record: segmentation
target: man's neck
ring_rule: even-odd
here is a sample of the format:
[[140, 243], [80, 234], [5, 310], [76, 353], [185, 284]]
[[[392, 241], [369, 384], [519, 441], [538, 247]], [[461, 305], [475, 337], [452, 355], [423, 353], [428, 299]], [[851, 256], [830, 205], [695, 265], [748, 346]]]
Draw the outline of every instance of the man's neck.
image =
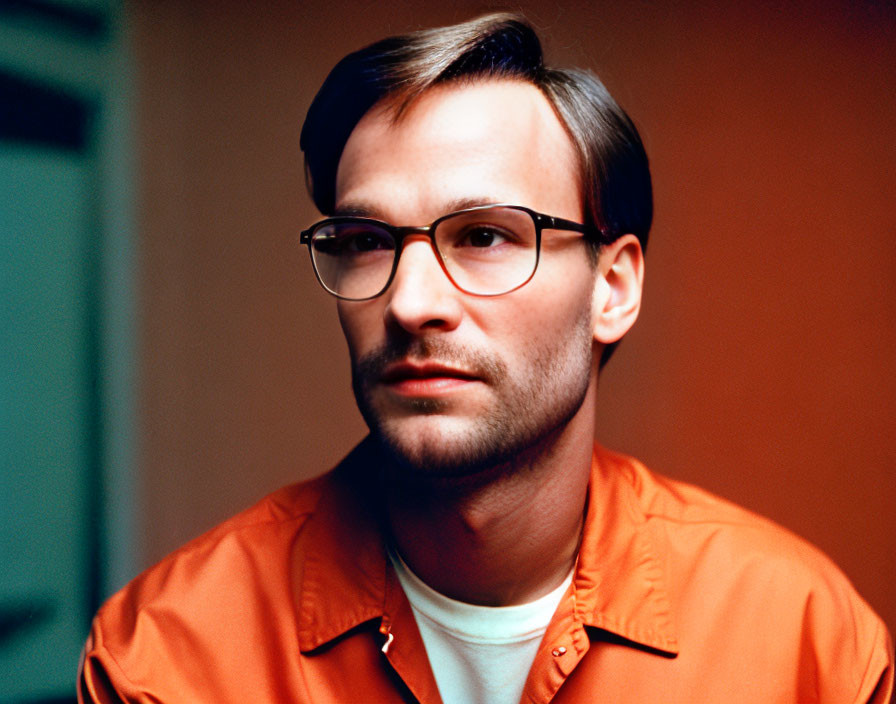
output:
[[498, 606], [526, 603], [545, 595], [560, 584], [571, 571], [577, 555], [584, 516], [593, 447], [590, 433], [565, 435], [535, 459], [529, 458], [523, 466], [500, 472], [493, 480], [453, 491], [442, 488], [390, 484], [387, 488], [388, 518], [395, 545], [410, 569], [432, 588], [451, 598], [469, 603]]

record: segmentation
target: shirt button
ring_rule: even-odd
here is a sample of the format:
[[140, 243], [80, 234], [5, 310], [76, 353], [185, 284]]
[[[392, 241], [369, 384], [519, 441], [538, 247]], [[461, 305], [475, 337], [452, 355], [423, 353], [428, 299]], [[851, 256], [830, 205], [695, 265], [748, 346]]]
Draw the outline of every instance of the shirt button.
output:
[[552, 654], [553, 656], [558, 657], [566, 653], [567, 649], [563, 646], [558, 647], [552, 650]]

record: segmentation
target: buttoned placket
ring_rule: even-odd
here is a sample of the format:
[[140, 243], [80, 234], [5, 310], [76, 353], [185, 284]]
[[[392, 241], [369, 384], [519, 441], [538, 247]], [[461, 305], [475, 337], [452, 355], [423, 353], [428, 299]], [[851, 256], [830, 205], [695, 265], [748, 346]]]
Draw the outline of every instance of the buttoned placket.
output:
[[409, 602], [390, 563], [388, 565], [382, 618], [378, 629], [384, 638], [381, 650], [385, 659], [404, 683], [420, 704], [443, 704], [418, 626]]
[[551, 701], [567, 678], [586, 654], [590, 646], [590, 641], [584, 626], [576, 617], [576, 589], [574, 580], [558, 606], [554, 616], [550, 623], [531, 667], [521, 698], [521, 703], [544, 704]]

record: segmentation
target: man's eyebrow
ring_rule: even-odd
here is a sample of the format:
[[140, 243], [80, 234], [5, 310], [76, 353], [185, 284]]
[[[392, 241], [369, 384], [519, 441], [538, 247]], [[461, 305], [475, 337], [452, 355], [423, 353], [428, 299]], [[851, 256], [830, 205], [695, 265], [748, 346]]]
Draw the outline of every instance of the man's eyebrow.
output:
[[333, 215], [338, 216], [365, 217], [376, 217], [377, 210], [376, 208], [360, 202], [355, 203], [349, 202], [350, 203], [340, 204], [334, 208]]
[[469, 208], [490, 205], [494, 205], [504, 201], [488, 197], [466, 197], [453, 200], [448, 202], [445, 207], [445, 213], [448, 213]]
[[[333, 216], [365, 217], [386, 220], [381, 209], [371, 203], [359, 201], [343, 203], [334, 208]], [[451, 200], [445, 203], [440, 210], [440, 216], [457, 211], [475, 207], [498, 204], [503, 201], [490, 197], [464, 197]]]

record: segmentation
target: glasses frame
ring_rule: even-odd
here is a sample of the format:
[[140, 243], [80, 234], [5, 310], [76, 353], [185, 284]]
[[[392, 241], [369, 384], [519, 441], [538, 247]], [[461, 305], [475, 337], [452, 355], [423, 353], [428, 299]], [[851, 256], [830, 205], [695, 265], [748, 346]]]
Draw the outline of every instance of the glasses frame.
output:
[[[542, 231], [548, 229], [579, 232], [587, 236], [603, 236], [601, 230], [595, 227], [538, 212], [524, 206], [510, 204], [499, 203], [471, 207], [451, 212], [436, 219], [429, 226], [395, 226], [378, 219], [354, 216], [335, 216], [319, 221], [300, 233], [299, 243], [307, 245], [314, 273], [321, 286], [329, 293], [339, 299], [349, 301], [363, 301], [375, 299], [387, 291], [393, 281], [399, 262], [405, 239], [411, 236], [424, 235], [429, 238], [431, 247], [445, 275], [458, 290], [468, 295], [480, 297], [494, 297], [508, 294], [526, 285], [534, 276], [539, 264]], [[469, 291], [460, 286], [448, 270], [434, 238], [434, 233], [439, 224], [446, 220], [464, 214], [497, 208], [513, 209], [530, 215], [535, 227], [535, 263], [530, 274], [524, 281], [510, 289], [499, 293], [482, 294]], [[394, 238], [396, 246], [391, 271], [383, 287], [376, 293], [370, 296], [359, 298], [343, 296], [331, 289], [325, 284], [317, 267], [312, 249], [312, 239], [316, 231], [328, 225], [349, 223], [362, 223], [374, 225], [389, 233]]]

